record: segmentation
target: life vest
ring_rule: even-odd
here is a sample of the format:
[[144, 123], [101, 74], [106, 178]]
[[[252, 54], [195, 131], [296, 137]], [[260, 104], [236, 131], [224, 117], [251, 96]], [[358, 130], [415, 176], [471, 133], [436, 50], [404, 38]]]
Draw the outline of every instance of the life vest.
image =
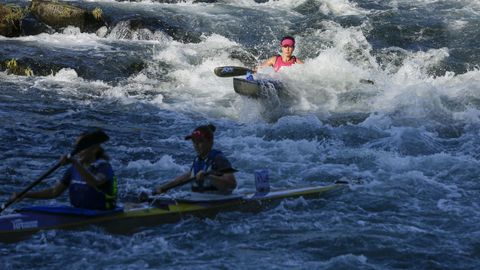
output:
[[[71, 172], [71, 182], [69, 186], [69, 192], [70, 202], [73, 206], [81, 208], [107, 210], [114, 209], [116, 205], [117, 194], [118, 190], [117, 185], [117, 179], [114, 175], [112, 167], [107, 161], [101, 159], [90, 165], [88, 169], [91, 173], [95, 174], [99, 172], [105, 174], [108, 180], [103, 184], [97, 187], [93, 187], [85, 182], [77, 171], [73, 166], [70, 168]], [[104, 170], [100, 171], [100, 166], [103, 166]]]
[[284, 62], [281, 56], [279, 55], [277, 55], [275, 63], [273, 67], [276, 72], [278, 72], [279, 71], [281, 67], [286, 66], [290, 66], [296, 63], [297, 61], [296, 57], [294, 56], [292, 56], [290, 60], [288, 62]]
[[[219, 155], [223, 155], [223, 152], [213, 149], [208, 153], [207, 158], [201, 159], [198, 155], [194, 160], [191, 170], [191, 177], [194, 178], [197, 174], [197, 173], [201, 171], [208, 172], [215, 168], [215, 158]], [[203, 182], [193, 181], [191, 187], [193, 192], [215, 191], [219, 190], [211, 183], [210, 178], [206, 177]]]

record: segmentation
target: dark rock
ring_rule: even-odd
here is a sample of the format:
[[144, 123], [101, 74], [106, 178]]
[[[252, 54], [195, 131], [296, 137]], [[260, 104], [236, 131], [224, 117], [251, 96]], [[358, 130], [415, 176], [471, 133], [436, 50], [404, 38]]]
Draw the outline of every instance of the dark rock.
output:
[[7, 74], [11, 74], [23, 76], [33, 76], [33, 71], [28, 66], [20, 65], [15, 58], [10, 60], [2, 61], [1, 66], [2, 70], [6, 70]]
[[102, 10], [103, 9], [101, 9], [97, 7], [90, 12], [86, 13], [85, 18], [85, 26], [83, 30], [87, 32], [93, 32], [97, 31], [100, 27], [107, 26], [107, 22], [105, 18], [105, 16]]
[[0, 4], [0, 35], [8, 37], [15, 37], [20, 36], [21, 32], [21, 21], [25, 16], [26, 12], [22, 8], [17, 6], [11, 5]]
[[53, 62], [56, 60], [47, 60], [51, 62], [46, 62], [45, 59], [41, 60], [27, 57], [17, 59], [6, 59], [0, 60], [0, 71], [6, 71], [6, 73], [10, 75], [27, 76], [48, 76], [57, 74], [61, 69], [68, 68], [76, 70], [79, 76], [88, 79], [96, 79], [107, 80], [113, 78], [113, 76], [126, 77], [142, 72], [147, 66], [145, 62], [141, 60], [124, 59], [115, 63], [111, 62], [105, 63], [105, 65], [115, 65], [112, 73], [99, 74], [95, 71], [91, 69], [91, 62], [82, 63], [81, 65], [75, 65], [66, 61], [61, 61]]
[[0, 70], [6, 70], [7, 74], [22, 76], [47, 76], [52, 74], [56, 74], [60, 69], [65, 68], [54, 64], [49, 64], [41, 63], [33, 59], [29, 58], [24, 58], [22, 59], [14, 59], [4, 60], [0, 62]]
[[[165, 33], [171, 37], [175, 40], [184, 43], [197, 43], [201, 42], [200, 33], [193, 32], [186, 30], [182, 29], [182, 28], [163, 21], [157, 18], [133, 18], [128, 20], [130, 31], [136, 31], [140, 29], [147, 29], [153, 32], [157, 31], [161, 31]], [[130, 33], [125, 33], [127, 38], [133, 34]]]
[[32, 0], [30, 7], [32, 14], [38, 19], [56, 30], [59, 30], [68, 26], [74, 26], [79, 28], [83, 31], [87, 31], [89, 32], [94, 31], [102, 26], [106, 25], [106, 24], [103, 18], [103, 13], [100, 8], [96, 8], [90, 12], [85, 9], [57, 1], [39, 0]]
[[30, 8], [32, 13], [36, 17], [41, 21], [50, 26], [58, 30], [59, 29], [69, 26], [69, 25], [78, 27], [83, 28], [85, 20], [85, 16], [86, 12], [84, 9], [76, 7], [62, 3], [50, 1], [38, 0], [32, 0]]
[[56, 31], [55, 30], [39, 20], [31, 14], [28, 14], [22, 21], [21, 23], [22, 27], [21, 31], [23, 36], [33, 35], [37, 35], [43, 33], [47, 33], [52, 34]]

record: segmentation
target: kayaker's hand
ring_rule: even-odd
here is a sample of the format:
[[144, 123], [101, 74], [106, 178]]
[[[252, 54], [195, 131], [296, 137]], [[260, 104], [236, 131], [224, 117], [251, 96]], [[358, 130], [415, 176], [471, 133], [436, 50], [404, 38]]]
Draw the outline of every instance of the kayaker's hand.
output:
[[161, 194], [165, 192], [161, 187], [156, 187], [158, 188], [154, 188], [151, 194], [152, 195], [156, 195]]
[[20, 199], [26, 197], [27, 194], [24, 194], [22, 197], [18, 198], [17, 197], [19, 194], [16, 192], [14, 192], [9, 199], [9, 201], [19, 200]]
[[67, 164], [71, 163], [71, 159], [70, 155], [64, 155], [60, 158], [60, 162], [61, 166], [63, 166]]
[[16, 196], [17, 198], [17, 193], [15, 192], [10, 196], [9, 201], [11, 201], [15, 200]]
[[138, 200], [141, 202], [145, 202], [148, 201], [150, 195], [146, 192], [142, 191], [138, 196]]
[[200, 171], [196, 174], [196, 180], [197, 182], [201, 182], [204, 181], [204, 180], [206, 176], [206, 172], [202, 170]]

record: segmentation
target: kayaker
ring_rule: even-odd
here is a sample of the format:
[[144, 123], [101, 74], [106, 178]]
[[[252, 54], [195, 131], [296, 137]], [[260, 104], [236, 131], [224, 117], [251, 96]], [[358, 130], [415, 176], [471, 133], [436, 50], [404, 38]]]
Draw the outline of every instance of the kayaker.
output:
[[269, 67], [273, 67], [277, 73], [282, 67], [290, 66], [294, 64], [303, 64], [304, 62], [299, 59], [295, 56], [293, 54], [295, 47], [295, 39], [290, 36], [286, 36], [281, 39], [280, 43], [281, 49], [281, 55], [278, 55], [271, 57], [264, 62], [258, 66], [257, 70], [260, 68]]
[[[60, 162], [61, 166], [71, 164], [64, 174], [61, 180], [51, 187], [40, 191], [34, 191], [28, 192], [23, 196], [24, 198], [45, 199], [50, 199], [58, 197], [68, 188], [70, 202], [72, 206], [82, 208], [104, 210], [114, 209], [116, 205], [117, 193], [117, 182], [112, 168], [109, 162], [109, 158], [100, 144], [95, 144], [78, 153], [73, 158], [65, 155], [61, 157]], [[76, 140], [77, 145], [84, 136], [88, 136], [91, 132], [84, 132]], [[14, 193], [12, 198], [17, 197]]]
[[220, 174], [221, 171], [227, 171], [232, 168], [231, 164], [222, 152], [213, 148], [214, 140], [214, 133], [216, 128], [213, 124], [198, 126], [191, 134], [185, 137], [185, 140], [192, 140], [193, 146], [197, 155], [194, 160], [190, 170], [171, 181], [154, 189], [152, 195], [163, 193], [173, 187], [178, 186], [191, 180], [191, 190], [194, 192], [200, 192], [224, 194], [229, 194], [235, 189], [237, 185], [235, 177], [233, 173], [228, 173]]

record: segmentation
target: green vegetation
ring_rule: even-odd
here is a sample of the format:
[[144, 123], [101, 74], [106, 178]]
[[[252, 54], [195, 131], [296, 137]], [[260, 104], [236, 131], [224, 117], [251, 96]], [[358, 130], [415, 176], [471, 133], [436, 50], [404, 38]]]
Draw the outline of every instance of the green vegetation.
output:
[[103, 16], [103, 12], [101, 8], [96, 7], [96, 8], [91, 12], [94, 18], [98, 21], [100, 21], [101, 20]]
[[27, 15], [28, 11], [28, 9], [26, 10], [18, 6], [9, 4], [4, 6], [0, 6], [0, 11], [1, 17], [3, 17], [0, 21], [3, 21], [12, 25], [21, 20]]
[[32, 76], [34, 75], [33, 71], [29, 66], [25, 67], [21, 67], [16, 59], [10, 59], [12, 60], [7, 60], [4, 65], [8, 74], [12, 74], [22, 76]]

